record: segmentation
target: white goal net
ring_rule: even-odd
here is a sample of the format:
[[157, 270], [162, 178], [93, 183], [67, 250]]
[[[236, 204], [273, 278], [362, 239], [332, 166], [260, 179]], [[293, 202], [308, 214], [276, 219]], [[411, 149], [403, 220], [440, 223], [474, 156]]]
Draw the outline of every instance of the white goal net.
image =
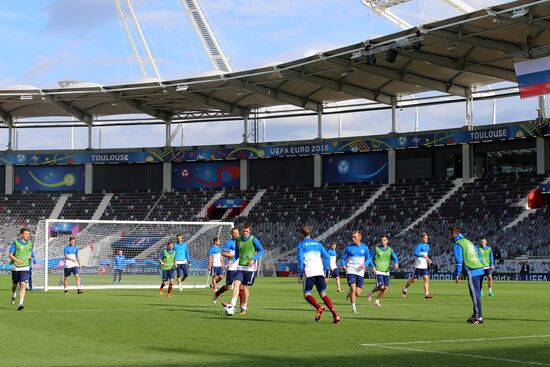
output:
[[[34, 249], [37, 262], [32, 273], [34, 288], [48, 290], [63, 288], [64, 264], [64, 249], [69, 243], [69, 237], [75, 237], [81, 266], [79, 270], [83, 289], [122, 288], [155, 288], [161, 284], [161, 272], [157, 259], [169, 241], [176, 242], [176, 235], [183, 234], [183, 242], [188, 243], [190, 262], [189, 276], [183, 283], [184, 287], [206, 287], [208, 283], [207, 265], [209, 248], [217, 236], [223, 245], [230, 237], [230, 233], [233, 223], [227, 222], [161, 222], [66, 220], [44, 220], [39, 222], [34, 239]], [[121, 281], [115, 271], [114, 258], [121, 251], [125, 259]], [[74, 289], [74, 279], [70, 279], [69, 283]]]

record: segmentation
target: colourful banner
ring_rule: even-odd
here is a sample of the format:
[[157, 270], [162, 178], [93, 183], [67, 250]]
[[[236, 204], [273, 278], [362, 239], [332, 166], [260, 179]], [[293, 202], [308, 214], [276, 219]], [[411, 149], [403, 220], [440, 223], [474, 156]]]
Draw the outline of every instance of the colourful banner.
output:
[[352, 139], [328, 140], [321, 143], [312, 143], [256, 146], [244, 145], [232, 148], [212, 147], [208, 149], [162, 148], [145, 151], [99, 153], [85, 152], [75, 152], [51, 154], [0, 154], [0, 164], [29, 165], [49, 165], [123, 163], [187, 162], [222, 160], [233, 160], [253, 158], [263, 158], [326, 154], [367, 152], [375, 150], [382, 150], [425, 147], [508, 139], [550, 135], [550, 124], [532, 121], [519, 124], [497, 127], [493, 126], [472, 131], [464, 130], [444, 130], [429, 133], [375, 136]]
[[343, 183], [373, 181], [388, 181], [388, 163], [387, 152], [373, 152], [366, 154], [351, 154], [335, 155], [324, 157], [323, 164], [323, 181], [326, 183]]
[[219, 162], [183, 163], [178, 163], [174, 165], [172, 179], [172, 188], [177, 189], [213, 188], [227, 188], [240, 186], [240, 162], [236, 161], [223, 161]]
[[15, 167], [15, 178], [14, 176], [15, 191], [84, 191], [85, 185], [84, 166], [78, 165], [76, 166], [29, 166]]

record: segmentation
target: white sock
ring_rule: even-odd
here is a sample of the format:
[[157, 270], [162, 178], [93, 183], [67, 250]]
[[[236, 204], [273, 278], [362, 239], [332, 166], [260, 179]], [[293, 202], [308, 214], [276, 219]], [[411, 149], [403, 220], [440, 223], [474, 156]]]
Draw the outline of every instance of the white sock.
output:
[[407, 292], [408, 287], [407, 289], [406, 287], [402, 289], [404, 290], [402, 291]]
[[429, 295], [429, 291], [428, 290], [425, 294], [425, 295]]
[[16, 292], [13, 292], [13, 293], [12, 297], [15, 298], [16, 298]]
[[353, 303], [352, 305], [352, 309], [355, 310], [356, 309], [356, 305]]
[[236, 307], [237, 299], [238, 298], [232, 298], [231, 303], [232, 306], [235, 307]]
[[24, 301], [24, 299], [20, 299], [19, 305], [23, 305]]
[[243, 307], [242, 305], [241, 309], [246, 310], [247, 308], [247, 304], [243, 304]]
[[492, 292], [492, 288], [489, 288], [489, 292]]

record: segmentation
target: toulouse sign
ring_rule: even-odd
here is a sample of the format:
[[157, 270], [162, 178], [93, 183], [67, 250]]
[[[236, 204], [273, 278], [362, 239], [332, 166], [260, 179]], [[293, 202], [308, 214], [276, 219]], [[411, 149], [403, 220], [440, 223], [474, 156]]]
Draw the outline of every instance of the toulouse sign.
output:
[[446, 130], [428, 133], [378, 136], [349, 139], [328, 140], [321, 143], [313, 143], [274, 145], [261, 145], [257, 146], [243, 145], [231, 148], [215, 147], [207, 149], [161, 148], [144, 151], [104, 153], [83, 152], [78, 154], [74, 152], [53, 154], [0, 154], [0, 164], [27, 165], [42, 165], [75, 164], [180, 162], [285, 157], [289, 156], [367, 152], [375, 150], [383, 150], [428, 147], [455, 144], [482, 142], [484, 141], [543, 136], [550, 134], [550, 124], [532, 121], [513, 125], [478, 129], [474, 131], [462, 130]]

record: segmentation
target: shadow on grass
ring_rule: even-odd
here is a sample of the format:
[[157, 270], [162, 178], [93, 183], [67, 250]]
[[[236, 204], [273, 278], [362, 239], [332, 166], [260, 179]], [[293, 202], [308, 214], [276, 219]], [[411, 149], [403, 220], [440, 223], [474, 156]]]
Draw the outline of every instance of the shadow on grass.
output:
[[[353, 354], [343, 352], [336, 344], [333, 350], [316, 351], [315, 340], [308, 340], [308, 335], [296, 336], [296, 342], [305, 345], [309, 342], [311, 347], [300, 352], [295, 349], [288, 351], [275, 349], [272, 345], [261, 345], [251, 341], [238, 340], [226, 342], [224, 349], [208, 350], [199, 351], [193, 347], [192, 337], [186, 346], [153, 345], [143, 347], [153, 355], [160, 356], [171, 361], [160, 360], [154, 361], [118, 361], [107, 364], [95, 363], [74, 363], [74, 367], [104, 366], [163, 367], [190, 366], [218, 367], [223, 366], [255, 367], [260, 366], [265, 367], [280, 366], [284, 367], [303, 366], [341, 366], [352, 367], [359, 366], [380, 367], [384, 366], [401, 367], [430, 366], [461, 367], [467, 364], [481, 364], [485, 367], [527, 365], [549, 365], [548, 354], [544, 348], [545, 343], [541, 339], [539, 345], [509, 347], [510, 345], [482, 347], [477, 343], [470, 343], [466, 349], [455, 345], [443, 345], [433, 349], [429, 346], [409, 346], [405, 346], [401, 349], [396, 349], [362, 346], [358, 345]], [[179, 362], [171, 362], [176, 358]], [[40, 366], [50, 366], [46, 363]]]

